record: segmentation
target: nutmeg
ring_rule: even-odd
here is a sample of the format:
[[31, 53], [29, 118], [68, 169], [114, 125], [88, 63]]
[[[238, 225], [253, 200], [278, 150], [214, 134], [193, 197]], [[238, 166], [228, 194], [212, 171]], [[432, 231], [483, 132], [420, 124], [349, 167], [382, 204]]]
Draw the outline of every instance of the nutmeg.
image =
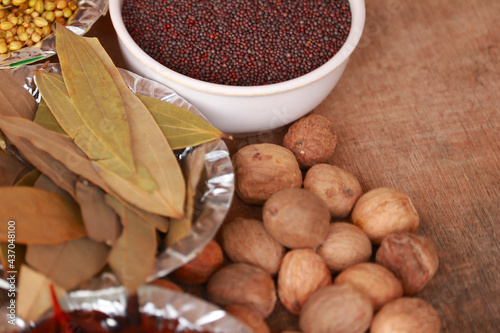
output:
[[318, 247], [317, 252], [325, 261], [329, 269], [333, 271], [341, 271], [352, 265], [369, 260], [372, 254], [372, 245], [367, 235], [358, 227], [350, 223], [342, 222], [335, 222], [330, 224], [330, 228], [329, 233], [325, 241]]
[[292, 188], [282, 190], [272, 195], [265, 203], [263, 209], [263, 222], [266, 229], [276, 240], [286, 247], [293, 249], [298, 248], [315, 248], [324, 242], [329, 232], [330, 214], [328, 209], [322, 200], [312, 192], [304, 189]]
[[209, 280], [206, 288], [208, 299], [212, 302], [221, 305], [242, 304], [253, 308], [260, 312], [264, 318], [268, 317], [273, 311], [277, 299], [274, 281], [269, 273], [258, 267], [242, 263], [235, 263], [224, 267], [217, 271]]
[[274, 193], [286, 188], [299, 188], [302, 184], [302, 174], [297, 161], [291, 151], [281, 146], [274, 144], [264, 143], [262, 144], [253, 144], [243, 147], [234, 154], [232, 159], [235, 173], [235, 190], [238, 196], [247, 204], [262, 204]]
[[370, 325], [373, 315], [373, 308], [371, 302], [368, 297], [350, 286], [346, 285], [331, 285], [320, 289], [310, 296], [303, 307], [299, 319], [299, 324], [303, 333], [364, 333]]
[[264, 320], [260, 312], [254, 309], [244, 305], [236, 304], [227, 306], [224, 310], [234, 317], [250, 328], [251, 328], [254, 333], [269, 333], [270, 329]]
[[211, 240], [192, 260], [175, 270], [170, 275], [173, 279], [186, 284], [201, 284], [206, 283], [211, 275], [222, 266], [224, 258], [222, 250], [218, 243], [213, 240]]
[[311, 249], [297, 249], [288, 252], [284, 257], [281, 266], [278, 276], [277, 283], [278, 295], [281, 302], [291, 313], [298, 315], [303, 305], [311, 295], [317, 290], [331, 284], [332, 281], [331, 274], [323, 259]]
[[307, 168], [319, 163], [324, 163], [334, 155], [337, 141], [337, 136], [334, 130], [333, 125], [329, 119], [319, 114], [310, 113], [296, 121], [290, 126], [284, 137], [283, 146], [292, 151], [296, 158], [302, 168]]
[[352, 219], [353, 223], [361, 228], [368, 236], [373, 243], [380, 244], [383, 238], [395, 232], [415, 232], [419, 225], [419, 216], [408, 195], [399, 190], [391, 188], [379, 188], [370, 191], [362, 195], [356, 203], [352, 212]]
[[252, 219], [237, 218], [237, 219], [224, 225], [221, 230], [222, 248], [230, 260], [234, 262], [241, 262], [251, 264], [262, 268], [272, 275], [277, 273], [286, 249], [272, 237], [265, 229], [262, 222]]
[[419, 298], [413, 298], [403, 297], [395, 300], [385, 305], [374, 317], [370, 329], [370, 333], [398, 333], [402, 332], [421, 333], [439, 333], [441, 328], [441, 322], [438, 312], [427, 302]]
[[360, 184], [355, 176], [336, 166], [328, 164], [316, 164], [307, 171], [303, 184], [305, 188], [313, 192], [323, 200], [329, 209], [332, 216], [336, 218], [343, 218], [348, 216], [352, 210], [356, 202], [362, 194], [362, 189]]
[[403, 289], [401, 283], [394, 275], [394, 274], [384, 267], [377, 264], [367, 262], [354, 265], [344, 270], [335, 278], [334, 283], [336, 285], [348, 284], [368, 296], [372, 302], [375, 311], [379, 309], [385, 304], [393, 300], [403, 296]]
[[382, 241], [381, 245], [376, 254], [376, 262], [391, 270], [402, 283], [405, 294], [412, 295], [423, 289], [437, 271], [439, 263], [437, 252], [431, 241], [424, 237], [413, 233], [399, 233], [389, 235]]

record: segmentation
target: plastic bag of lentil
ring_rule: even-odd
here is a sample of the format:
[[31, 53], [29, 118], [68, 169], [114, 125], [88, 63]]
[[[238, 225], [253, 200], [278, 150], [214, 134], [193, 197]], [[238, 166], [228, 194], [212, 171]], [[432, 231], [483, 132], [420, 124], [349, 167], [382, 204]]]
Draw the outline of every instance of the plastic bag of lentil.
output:
[[[137, 292], [137, 309], [134, 305], [127, 308], [127, 302], [131, 302], [129, 296], [123, 287], [109, 288], [95, 291], [87, 290], [82, 290], [69, 293], [59, 300], [62, 309], [70, 315], [79, 311], [79, 318], [83, 321], [96, 321], [104, 327], [105, 331], [114, 332], [121, 331], [130, 325], [130, 320], [136, 310], [143, 315], [142, 322], [147, 322], [161, 329], [161, 332], [202, 332], [225, 333], [252, 333], [250, 329], [218, 307], [212, 304], [191, 295], [174, 291], [160, 287], [148, 285], [144, 285]], [[54, 316], [51, 310], [36, 323], [27, 323], [18, 318], [14, 332], [30, 332], [31, 328]], [[144, 316], [152, 320], [150, 323]], [[0, 329], [2, 324], [0, 320]]]
[[[229, 152], [225, 143], [221, 139], [205, 144], [204, 164], [205, 170], [203, 179], [196, 190], [198, 199], [195, 204], [194, 215], [192, 227], [188, 234], [173, 245], [158, 252], [154, 269], [148, 281], [165, 276], [177, 268], [193, 259], [215, 235], [222, 223], [230, 206], [234, 191], [234, 174]], [[186, 109], [204, 118], [198, 110], [166, 86], [140, 76], [123, 69], [119, 69], [122, 76], [133, 92], [163, 100]], [[22, 86], [32, 94], [39, 103], [40, 95], [35, 83], [33, 72], [40, 65], [30, 65], [12, 69], [12, 73]], [[103, 290], [121, 285], [112, 273], [97, 277], [78, 289], [93, 290]], [[9, 284], [6, 273], [0, 263], [0, 313], [4, 310], [9, 300], [1, 292], [9, 289]], [[197, 155], [193, 154], [194, 146], [175, 152], [181, 165]], [[60, 73], [60, 68], [58, 64], [47, 64], [46, 70], [56, 73]]]
[[[55, 35], [52, 33], [32, 46], [28, 47], [22, 47], [21, 49], [3, 54], [0, 54], [0, 69], [11, 68], [26, 65], [52, 56], [56, 54], [55, 47]], [[84, 35], [100, 17], [106, 13], [108, 9], [108, 0], [75, 0], [77, 8], [68, 19], [66, 26], [75, 33], [79, 35]]]

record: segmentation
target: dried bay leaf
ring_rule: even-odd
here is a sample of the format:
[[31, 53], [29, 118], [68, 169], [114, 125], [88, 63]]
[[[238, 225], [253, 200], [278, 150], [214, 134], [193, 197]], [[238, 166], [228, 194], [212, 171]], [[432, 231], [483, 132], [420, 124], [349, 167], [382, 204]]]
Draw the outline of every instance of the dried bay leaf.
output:
[[33, 186], [38, 178], [40, 177], [41, 173], [38, 169], [34, 169], [26, 174], [20, 179], [17, 181], [15, 185], [18, 186]]
[[16, 222], [16, 242], [22, 244], [54, 244], [78, 238], [84, 237], [86, 234], [81, 218], [78, 206], [64, 199], [53, 193], [30, 187], [0, 187], [0, 241], [8, 241], [8, 221], [12, 220]]
[[185, 237], [191, 229], [192, 225], [193, 216], [194, 210], [194, 194], [189, 185], [186, 192], [186, 203], [185, 212], [183, 217], [178, 219], [171, 219], [170, 222], [169, 232], [167, 233], [165, 243], [167, 247], [171, 246], [181, 239]]
[[[109, 173], [109, 177], [113, 190], [105, 183], [98, 174], [106, 171], [98, 172], [87, 158], [83, 155], [69, 138], [43, 128], [33, 122], [18, 118], [0, 116], [0, 128], [5, 128], [11, 141], [18, 147], [34, 166], [48, 176], [59, 186], [74, 197], [77, 178], [77, 174], [102, 188], [109, 193], [120, 192], [128, 203], [136, 205], [149, 211], [149, 209], [159, 214], [165, 213], [163, 201], [156, 193], [147, 193], [132, 185], [121, 178]], [[164, 224], [166, 222], [158, 222]]]
[[147, 108], [159, 126], [165, 137], [168, 141], [172, 149], [179, 149], [199, 145], [203, 143], [218, 139], [224, 136], [222, 132], [201, 118], [184, 108], [178, 106], [152, 97], [141, 95], [136, 95]]
[[186, 196], [185, 213], [182, 219], [171, 219], [169, 232], [166, 237], [165, 243], [168, 248], [181, 239], [185, 237], [191, 229], [194, 215], [194, 208], [196, 200], [197, 188], [205, 168], [205, 162], [206, 146], [200, 146], [195, 148], [187, 160], [184, 160], [183, 169], [186, 180]]
[[81, 178], [76, 184], [76, 198], [80, 207], [83, 220], [88, 236], [92, 239], [99, 242], [104, 242], [109, 245], [114, 244], [120, 233], [121, 229], [118, 219], [118, 217], [114, 210], [105, 202], [105, 197], [106, 193], [100, 188]]
[[[32, 167], [22, 162], [12, 155], [0, 155], [0, 186], [11, 186], [15, 184], [20, 185], [25, 177], [30, 175], [33, 171], [40, 172], [37, 170], [32, 170]], [[8, 248], [9, 242], [0, 242], [0, 259], [5, 271], [19, 271], [21, 264], [23, 263], [26, 250], [26, 246], [17, 243], [14, 250]], [[13, 257], [9, 257], [9, 255], [13, 255]]]
[[123, 200], [116, 196], [106, 195], [104, 200], [108, 206], [112, 206], [112, 203], [108, 202], [110, 200], [117, 200], [123, 205], [140, 217], [140, 218], [149, 223], [161, 232], [165, 233], [168, 231], [169, 227], [170, 220], [163, 216], [155, 214], [149, 212], [139, 208], [136, 206], [123, 201]]
[[200, 146], [195, 148], [194, 148], [191, 154], [183, 166], [183, 171], [187, 180], [188, 180], [189, 184], [193, 191], [196, 189], [201, 180], [203, 174], [205, 170], [205, 156], [207, 152], [207, 146]]
[[159, 187], [155, 192], [159, 200], [163, 203], [164, 211], [161, 215], [176, 217], [182, 216], [182, 208], [184, 204], [184, 187], [185, 182], [180, 169], [177, 159], [163, 135], [147, 110], [144, 113], [134, 108], [130, 114], [133, 145], [134, 157], [143, 163]]
[[[15, 117], [8, 117], [0, 116], [0, 127], [12, 142], [18, 147], [20, 143], [16, 138], [22, 138], [39, 150], [45, 152], [64, 167], [64, 169], [70, 170], [72, 173], [77, 174], [106, 190], [108, 188], [105, 182], [101, 178], [89, 159], [79, 150], [69, 137], [47, 130], [31, 121]], [[76, 179], [73, 179], [73, 189], [61, 186], [57, 181], [44, 170], [37, 165], [33, 164], [45, 174], [49, 175], [54, 182], [70, 193], [74, 192], [74, 187]], [[23, 153], [28, 159], [32, 159], [36, 158], [36, 151], [32, 154], [27, 154]]]
[[74, 193], [74, 186], [76, 182], [77, 176], [69, 170], [61, 163], [56, 160], [47, 153], [37, 148], [29, 141], [21, 137], [10, 135], [10, 139], [24, 156], [27, 156], [28, 161], [39, 170], [66, 191], [70, 193]]
[[[124, 104], [119, 91], [103, 65], [96, 56], [94, 52], [83, 39], [72, 32], [61, 24], [56, 24], [56, 41], [58, 56], [67, 92], [75, 109], [85, 124], [105, 147], [114, 153], [117, 159], [121, 160], [131, 173], [135, 172], [136, 168], [132, 155], [130, 131]], [[46, 95], [44, 96], [48, 104], [53, 109]]]
[[[141, 188], [132, 182], [128, 181], [105, 169], [99, 168], [97, 170], [100, 177], [104, 179], [108, 189], [112, 188], [113, 192], [118, 194], [128, 202], [136, 205], [144, 210], [163, 215], [178, 216], [182, 214], [182, 209], [172, 209], [169, 205], [170, 196], [166, 199], [164, 194], [167, 190], [161, 190], [151, 193], [146, 193], [140, 192]], [[155, 155], [144, 164], [148, 169], [157, 170], [156, 166], [161, 164], [158, 174], [155, 179], [164, 176], [165, 173], [164, 168], [170, 169], [171, 165], [163, 163], [159, 163], [158, 161], [164, 160], [170, 156], [174, 157], [174, 169], [178, 167], [177, 160], [169, 148], [170, 155], [166, 154]], [[150, 130], [140, 133], [134, 130], [136, 139], [143, 145], [137, 145], [135, 150], [140, 154], [148, 154], [143, 148], [151, 149], [151, 145], [162, 147], [155, 142], [148, 141], [148, 136], [151, 137]], [[182, 183], [182, 179], [176, 176], [174, 171], [167, 174], [172, 174], [169, 178], [175, 183]], [[143, 125], [135, 122], [131, 122], [139, 126]], [[92, 179], [85, 176], [84, 177], [95, 183]], [[144, 108], [143, 104], [139, 100], [139, 104]], [[146, 139], [142, 138], [146, 132]], [[142, 162], [140, 158], [136, 158], [140, 162]], [[180, 192], [183, 192], [183, 184]], [[172, 191], [168, 194], [172, 197]], [[184, 200], [182, 195], [180, 202]], [[69, 45], [70, 48], [75, 45]], [[81, 37], [74, 36], [78, 39]], [[86, 47], [87, 50], [92, 48]], [[155, 149], [162, 153], [159, 149]], [[132, 91], [128, 90], [129, 94]], [[102, 187], [101, 184], [97, 184]]]
[[123, 226], [122, 234], [112, 248], [108, 261], [113, 270], [119, 275], [124, 285], [131, 294], [135, 294], [137, 290], [146, 280], [153, 270], [157, 248], [156, 230], [151, 224], [147, 223], [137, 215], [113, 197], [108, 196], [107, 201], [121, 218], [121, 222]]
[[[170, 103], [151, 97], [137, 94], [137, 96], [148, 109], [157, 123], [172, 149], [181, 149], [192, 146], [196, 146], [225, 136], [224, 134], [204, 120], [186, 109]], [[35, 116], [35, 122], [45, 128], [65, 135], [66, 133], [52, 113], [50, 109], [43, 98], [42, 98]]]
[[[11, 117], [5, 117], [7, 123], [3, 125], [3, 130], [9, 139], [22, 154], [25, 160], [27, 160], [39, 170], [51, 178], [55, 182], [65, 190], [70, 193], [74, 193], [74, 185], [77, 177], [65, 167], [62, 163], [32, 144], [33, 141], [43, 146], [44, 144], [60, 154], [64, 158], [65, 162], [71, 162], [72, 165], [76, 165], [70, 155], [59, 149], [60, 147], [44, 142], [47, 132], [39, 134], [37, 131], [37, 126], [30, 121], [30, 114], [20, 109], [13, 109], [8, 113], [4, 112], [4, 114], [14, 115]], [[18, 130], [20, 130], [23, 135], [17, 135]], [[33, 138], [38, 136], [38, 140]], [[13, 121], [13, 123], [8, 122]]]
[[161, 232], [165, 233], [169, 230], [170, 220], [166, 217], [151, 213], [143, 210], [131, 205], [127, 205], [128, 209], [129, 209], [136, 214], [142, 219], [147, 222], [153, 226]]
[[17, 302], [17, 315], [25, 321], [36, 321], [48, 310], [52, 307], [52, 303], [50, 293], [50, 285], [52, 284], [59, 299], [67, 293], [63, 288], [54, 284], [49, 278], [26, 265], [22, 265], [18, 276], [19, 278], [18, 283], [16, 300]]
[[37, 113], [36, 111], [34, 122], [47, 129], [56, 132], [60, 134], [66, 135], [66, 133], [52, 113], [50, 109], [43, 98], [42, 98], [38, 106]]
[[77, 203], [76, 202], [72, 196], [66, 191], [61, 187], [57, 185], [54, 181], [45, 174], [42, 174], [36, 181], [34, 185], [32, 186], [46, 191], [48, 191], [54, 193], [67, 200], [73, 202]]
[[[32, 146], [39, 151], [31, 151], [28, 155], [31, 163], [45, 174], [49, 175], [54, 182], [73, 195], [77, 180], [75, 174], [79, 175], [100, 187], [107, 192], [118, 195], [124, 200], [145, 210], [162, 215], [166, 215], [164, 202], [157, 192], [148, 193], [140, 189], [129, 182], [103, 169], [97, 170], [88, 159], [68, 137], [43, 128], [39, 125], [25, 119], [14, 117], [6, 117], [0, 116], [0, 126], [16, 146], [24, 145], [23, 150], [28, 151]], [[61, 170], [61, 175], [65, 179], [57, 179], [57, 172], [54, 176], [46, 172]], [[32, 162], [36, 159], [39, 160], [40, 155], [47, 157], [36, 164]], [[107, 183], [100, 177], [103, 173], [107, 178]], [[52, 171], [51, 166], [56, 167]], [[59, 181], [65, 180], [65, 183]]]
[[141, 162], [146, 167], [158, 186], [158, 190], [154, 192], [157, 199], [163, 202], [164, 208], [164, 212], [158, 212], [142, 207], [145, 210], [162, 215], [179, 218], [183, 215], [183, 209], [185, 197], [185, 182], [178, 161], [163, 134], [152, 116], [144, 105], [139, 99], [129, 88], [124, 81], [114, 64], [100, 44], [97, 39], [81, 37], [95, 53], [103, 64], [116, 85], [125, 103], [127, 116], [130, 122], [130, 126], [132, 142], [132, 151], [135, 159]]
[[[94, 129], [87, 125], [74, 105], [67, 91], [63, 77], [57, 74], [45, 72], [42, 69], [35, 72], [38, 87], [51, 111], [63, 129], [82, 151], [99, 167], [107, 170], [125, 179], [130, 181], [145, 191], [150, 192], [156, 189], [156, 184], [147, 171], [145, 167], [140, 164], [137, 165], [137, 169], [131, 170], [124, 162], [114, 149], [105, 144], [97, 133], [102, 130], [98, 128]], [[115, 123], [120, 121], [113, 121], [110, 125], [115, 127]]]
[[95, 241], [87, 237], [81, 238], [53, 245], [28, 245], [25, 260], [30, 266], [40, 272], [60, 286], [67, 290], [71, 290], [79, 286], [83, 283], [89, 280], [106, 265], [110, 249], [105, 243]]
[[[43, 133], [39, 133], [33, 123], [28, 121], [24, 122], [19, 119], [10, 117], [3, 124], [0, 116], [0, 128], [2, 125], [12, 125], [9, 130], [9, 135], [12, 141], [25, 155], [29, 157], [30, 162], [64, 190], [74, 196], [76, 182], [79, 177], [56, 159], [65, 161], [74, 171], [85, 177], [90, 178], [91, 182], [96, 183], [102, 188], [103, 186], [109, 193], [113, 193], [107, 185], [99, 176], [97, 172], [86, 158], [79, 155], [78, 151], [68, 151], [65, 142], [58, 142], [60, 137], [55, 136], [56, 141], [49, 135], [43, 135]], [[140, 207], [153, 208], [162, 214], [164, 207], [160, 198], [151, 199], [154, 194], [148, 194], [136, 188], [131, 188], [130, 185], [117, 177], [114, 189], [121, 192], [129, 204], [134, 204]], [[163, 217], [154, 215], [144, 211], [142, 214], [147, 221], [157, 226], [160, 231], [166, 231], [168, 227], [168, 220]], [[17, 132], [24, 136], [30, 137], [32, 141], [10, 134], [10, 131]], [[44, 150], [51, 152], [56, 158], [48, 154]], [[38, 149], [32, 142], [35, 142], [35, 144], [43, 149]]]
[[129, 203], [147, 211], [153, 213], [166, 216], [171, 216], [173, 213], [166, 204], [164, 198], [159, 195], [157, 191], [150, 193], [143, 191], [139, 188], [112, 173], [103, 169], [98, 171], [98, 173], [104, 180], [107, 187], [112, 189], [112, 191], [106, 191], [109, 193], [117, 196]]
[[10, 71], [6, 70], [0, 70], [0, 114], [4, 115], [13, 116], [18, 114], [22, 117], [30, 120], [34, 119], [36, 108], [37, 110], [37, 103], [33, 96], [25, 89], [22, 86], [14, 77]]
[[[17, 115], [24, 118], [32, 120], [34, 117], [37, 106], [36, 100], [34, 98], [27, 90], [22, 87], [20, 83], [16, 80], [11, 72], [7, 70], [0, 70], [0, 115], [16, 116]], [[5, 138], [4, 134], [0, 131], [0, 148], [6, 152], [15, 154], [15, 152], [11, 151], [8, 143]]]
[[4, 268], [4, 271], [9, 272], [7, 271], [19, 272], [21, 266], [24, 262], [25, 255], [26, 251], [26, 246], [21, 244], [15, 244], [15, 248], [9, 248], [9, 242], [0, 242], [0, 261]]
[[18, 159], [12, 155], [0, 155], [0, 186], [11, 186], [13, 185], [28, 172], [30, 171], [31, 167]]

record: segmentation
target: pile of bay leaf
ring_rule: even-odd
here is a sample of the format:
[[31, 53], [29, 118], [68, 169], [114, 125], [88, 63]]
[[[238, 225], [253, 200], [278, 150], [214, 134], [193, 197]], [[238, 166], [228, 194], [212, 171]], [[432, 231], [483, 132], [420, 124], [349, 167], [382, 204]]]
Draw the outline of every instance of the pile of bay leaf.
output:
[[[0, 145], [0, 236], [1, 262], [5, 271], [17, 271], [17, 312], [23, 319], [34, 320], [50, 306], [48, 287], [51, 283], [60, 295], [81, 285], [106, 270], [114, 272], [130, 293], [134, 293], [152, 272], [160, 238], [169, 246], [189, 232], [192, 217], [195, 189], [203, 169], [203, 151], [187, 171], [181, 168], [173, 150], [196, 146], [222, 137], [223, 133], [189, 111], [161, 100], [134, 94], [129, 88], [105, 51], [96, 39], [80, 37], [60, 25], [56, 28], [56, 44], [62, 75], [51, 73], [42, 67], [34, 72], [41, 99], [39, 104], [14, 78], [9, 70], [0, 70]], [[9, 222], [15, 226], [15, 257], [9, 257]]]

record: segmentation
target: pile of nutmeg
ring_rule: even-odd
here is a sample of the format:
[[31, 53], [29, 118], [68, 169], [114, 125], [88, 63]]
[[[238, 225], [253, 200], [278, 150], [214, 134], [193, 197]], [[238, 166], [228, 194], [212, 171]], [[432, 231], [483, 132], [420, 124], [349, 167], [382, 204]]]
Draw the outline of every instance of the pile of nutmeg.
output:
[[[409, 197], [401, 191], [393, 188], [378, 188], [364, 193], [356, 177], [339, 167], [326, 163], [334, 153], [337, 139], [333, 126], [327, 118], [317, 114], [309, 114], [292, 124], [284, 138], [283, 146], [272, 144], [251, 144], [240, 149], [233, 156], [236, 180], [236, 194], [248, 205], [263, 205], [262, 220], [239, 218], [224, 224], [221, 230], [220, 245], [213, 241], [191, 262], [175, 271], [171, 276], [179, 281], [206, 284], [207, 299], [222, 306], [256, 332], [270, 332], [265, 320], [273, 311], [278, 300], [293, 314], [298, 315], [300, 328], [304, 333], [344, 332], [348, 333], [365, 332], [369, 329], [371, 333], [392, 332], [432, 333], [440, 331], [441, 323], [437, 311], [426, 301], [413, 295], [423, 289], [438, 269], [438, 256], [432, 242], [416, 233], [419, 223], [419, 216]], [[231, 263], [223, 266], [223, 251]]]

